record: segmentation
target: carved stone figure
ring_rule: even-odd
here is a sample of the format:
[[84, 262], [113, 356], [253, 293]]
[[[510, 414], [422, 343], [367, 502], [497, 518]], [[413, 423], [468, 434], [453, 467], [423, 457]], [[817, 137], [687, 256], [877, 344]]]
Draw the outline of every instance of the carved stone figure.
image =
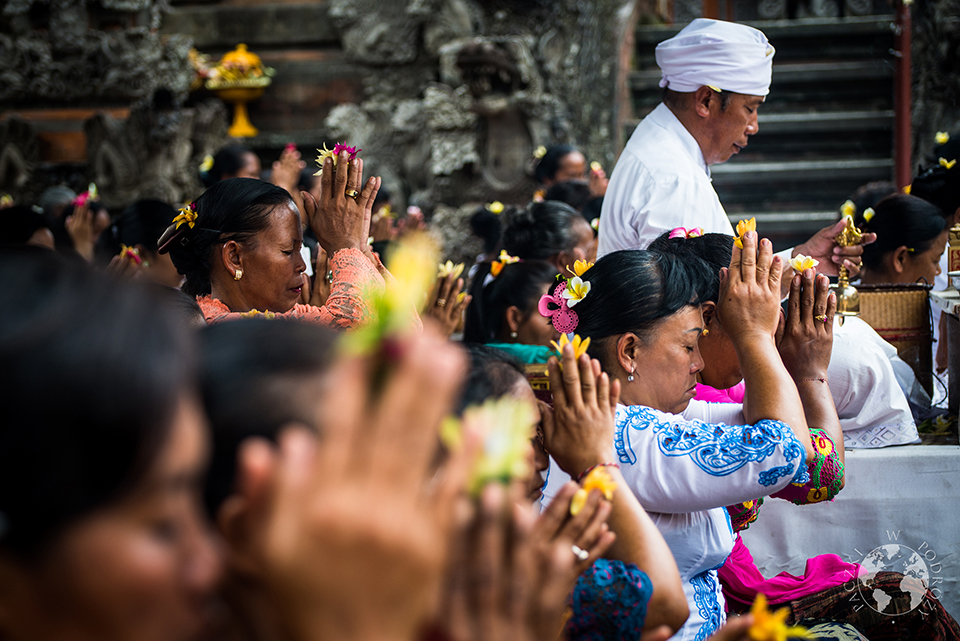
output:
[[23, 201], [37, 194], [36, 186], [32, 183], [39, 161], [39, 142], [33, 127], [20, 118], [13, 116], [0, 122], [0, 192], [8, 193], [18, 201]]

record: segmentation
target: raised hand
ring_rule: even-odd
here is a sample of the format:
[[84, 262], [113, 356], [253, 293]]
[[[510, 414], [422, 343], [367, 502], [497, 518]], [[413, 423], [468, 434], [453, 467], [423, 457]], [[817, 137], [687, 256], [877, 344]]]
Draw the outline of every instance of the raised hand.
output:
[[[363, 159], [349, 160], [349, 152], [341, 152], [335, 170], [331, 158], [325, 158], [321, 182], [321, 191], [319, 203], [307, 192], [301, 192], [307, 221], [329, 256], [333, 256], [338, 250], [350, 248], [366, 251], [368, 244], [373, 202], [382, 180], [377, 177], [368, 179], [361, 189], [363, 173]], [[347, 191], [359, 193], [355, 199], [347, 195]]]
[[759, 239], [755, 231], [745, 233], [742, 239], [743, 249], [734, 245], [730, 267], [722, 270], [720, 276], [721, 289], [717, 312], [722, 325], [733, 343], [759, 336], [773, 337], [778, 327], [780, 315], [780, 282], [782, 270], [782, 262], [779, 256], [773, 255], [771, 242], [767, 239]]
[[876, 233], [863, 233], [862, 238], [862, 244], [845, 247], [838, 246], [835, 239], [843, 230], [846, 225], [846, 219], [841, 220], [820, 230], [806, 242], [796, 247], [793, 252], [793, 257], [802, 254], [817, 259], [820, 263], [822, 272], [831, 275], [837, 275], [837, 268], [842, 265], [847, 267], [851, 279], [856, 277], [859, 273], [862, 260], [863, 245], [870, 244], [876, 240]]
[[87, 204], [76, 205], [74, 212], [65, 219], [65, 227], [73, 243], [74, 248], [87, 262], [92, 262], [94, 257], [94, 246], [96, 235], [94, 224], [95, 215]]
[[465, 369], [463, 354], [428, 326], [424, 333], [399, 346], [396, 365], [374, 397], [370, 360], [344, 357], [328, 375], [337, 383], [329, 388], [322, 418], [323, 441], [304, 429], [290, 429], [282, 433], [278, 455], [264, 442], [248, 442], [241, 450], [241, 467], [261, 469], [258, 489], [241, 489], [252, 507], [256, 532], [252, 534], [262, 572], [285, 628], [296, 641], [321, 639], [413, 641], [434, 602], [448, 557], [456, 498], [462, 495], [476, 442], [467, 437], [466, 446], [438, 469], [434, 463], [440, 422], [454, 404]]
[[796, 274], [791, 280], [787, 314], [778, 333], [778, 350], [785, 366], [795, 380], [807, 378], [825, 378], [832, 353], [833, 331], [833, 321], [836, 308], [836, 296], [829, 290], [829, 279], [823, 275], [819, 275], [812, 269], [807, 269], [801, 274]]
[[461, 326], [464, 312], [473, 297], [469, 295], [460, 296], [464, 286], [463, 278], [458, 278], [452, 273], [436, 281], [421, 315], [423, 317], [431, 317], [437, 320], [446, 336], [452, 335]]

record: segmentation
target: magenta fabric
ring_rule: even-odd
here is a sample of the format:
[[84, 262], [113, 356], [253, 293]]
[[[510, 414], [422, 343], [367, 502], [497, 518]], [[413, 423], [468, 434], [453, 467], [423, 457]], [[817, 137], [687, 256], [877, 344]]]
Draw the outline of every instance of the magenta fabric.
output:
[[720, 390], [698, 383], [696, 385], [696, 400], [713, 403], [743, 403], [745, 388], [745, 383], [742, 381], [735, 386], [726, 390]]
[[822, 591], [842, 585], [860, 575], [862, 571], [859, 565], [845, 562], [838, 555], [830, 554], [820, 555], [807, 560], [804, 576], [796, 576], [783, 572], [769, 579], [765, 579], [756, 566], [751, 554], [738, 533], [732, 553], [718, 572], [726, 601], [735, 601], [740, 605], [750, 606], [758, 593], [763, 593], [770, 604], [780, 604], [813, 595]]

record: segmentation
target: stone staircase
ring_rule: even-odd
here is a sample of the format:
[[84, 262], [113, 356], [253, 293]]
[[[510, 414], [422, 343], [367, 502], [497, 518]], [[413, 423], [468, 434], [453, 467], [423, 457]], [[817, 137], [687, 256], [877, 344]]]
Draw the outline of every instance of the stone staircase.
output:
[[[858, 187], [868, 182], [893, 179], [893, 80], [896, 57], [891, 53], [894, 41], [893, 16], [871, 16], [856, 18], [787, 20], [749, 23], [764, 31], [776, 48], [771, 92], [759, 113], [760, 132], [751, 138], [749, 146], [729, 162], [711, 167], [716, 190], [733, 224], [742, 217], [757, 216], [758, 228], [780, 248], [800, 242], [836, 218], [839, 205]], [[635, 120], [625, 123], [625, 136], [629, 136], [637, 122], [659, 103], [662, 91], [659, 87], [660, 72], [654, 61], [655, 44], [675, 34], [680, 27], [639, 27], [636, 33], [636, 55], [630, 83]]]

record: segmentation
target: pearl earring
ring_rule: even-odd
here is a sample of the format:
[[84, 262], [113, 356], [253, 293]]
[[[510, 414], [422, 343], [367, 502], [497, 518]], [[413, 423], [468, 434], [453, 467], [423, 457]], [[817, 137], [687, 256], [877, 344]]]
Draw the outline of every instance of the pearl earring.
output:
[[634, 381], [634, 376], [632, 371], [628, 376], [627, 379], [628, 382], [630, 382]]
[[511, 338], [517, 338], [518, 335], [516, 331], [512, 331], [510, 334]]

